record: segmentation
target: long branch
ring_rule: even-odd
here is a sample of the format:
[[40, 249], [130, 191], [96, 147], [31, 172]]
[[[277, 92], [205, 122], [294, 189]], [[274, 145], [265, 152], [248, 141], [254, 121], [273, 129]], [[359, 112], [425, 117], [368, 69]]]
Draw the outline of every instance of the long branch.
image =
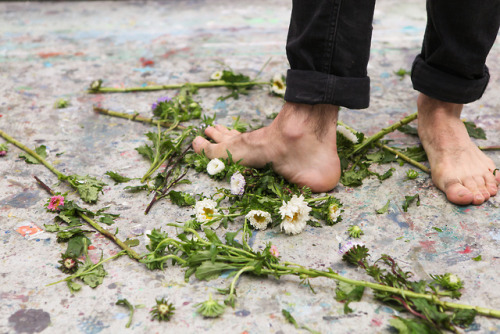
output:
[[89, 89], [88, 93], [98, 94], [99, 93], [114, 93], [137, 92], [145, 92], [163, 90], [175, 89], [179, 89], [183, 87], [188, 85], [197, 88], [223, 87], [227, 87], [231, 88], [236, 87], [245, 87], [257, 85], [271, 85], [271, 82], [267, 81], [232, 82], [234, 83], [218, 80], [216, 81], [199, 82], [191, 83], [172, 84], [164, 85], [154, 85], [142, 87], [131, 87], [121, 88], [105, 87], [101, 87], [94, 89]]
[[386, 145], [377, 142], [376, 145], [393, 154], [394, 154], [403, 160], [415, 166], [425, 172], [429, 174], [431, 172], [429, 168], [413, 159], [412, 159], [403, 153]]
[[[78, 211], [79, 216], [87, 222], [91, 226], [100, 233], [110, 239], [123, 249], [132, 258], [138, 261], [142, 258], [133, 250], [126, 244], [109, 231], [103, 228], [89, 217], [83, 213]], [[53, 190], [36, 176], [33, 176], [36, 180], [41, 186], [41, 187], [52, 195], [55, 194]]]
[[58, 179], [63, 180], [67, 179], [68, 177], [59, 171], [34, 151], [30, 149], [20, 142], [16, 140], [3, 131], [1, 129], [0, 132], [0, 136], [1, 136], [6, 140], [11, 143], [15, 145], [24, 151], [30, 154], [46, 167], [58, 177]]
[[[95, 112], [111, 116], [127, 119], [134, 121], [146, 123], [151, 124], [159, 125], [163, 127], [170, 127], [174, 124], [172, 122], [162, 121], [149, 118], [141, 116], [138, 113], [130, 114], [114, 111], [94, 106], [93, 109]], [[177, 128], [182, 130], [187, 128], [181, 125], [176, 125], [176, 129]]]

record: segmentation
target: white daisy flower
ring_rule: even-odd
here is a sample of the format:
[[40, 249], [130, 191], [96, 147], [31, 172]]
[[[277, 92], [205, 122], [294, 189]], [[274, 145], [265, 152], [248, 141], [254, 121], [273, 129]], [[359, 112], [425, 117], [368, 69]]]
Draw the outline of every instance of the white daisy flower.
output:
[[336, 203], [332, 203], [328, 208], [328, 216], [331, 221], [331, 222], [336, 223], [339, 218], [341, 214], [341, 212], [340, 205]]
[[358, 142], [358, 139], [356, 135], [351, 131], [345, 127], [341, 125], [338, 125], [337, 128], [337, 132], [339, 132], [347, 139], [355, 144]]
[[214, 159], [212, 159], [207, 165], [207, 170], [208, 174], [213, 175], [217, 174], [221, 172], [225, 169], [225, 167], [224, 163], [220, 160], [216, 158]]
[[230, 185], [231, 187], [231, 194], [236, 195], [243, 195], [246, 183], [244, 176], [239, 172], [237, 170], [231, 177]]
[[271, 216], [271, 214], [265, 211], [259, 210], [251, 210], [245, 217], [250, 223], [253, 227], [257, 229], [264, 230], [266, 229], [268, 224], [272, 221]]
[[212, 80], [221, 80], [223, 75], [223, 72], [221, 71], [217, 71], [213, 73], [212, 74], [210, 78]]
[[306, 226], [309, 215], [311, 209], [304, 200], [303, 196], [298, 197], [294, 194], [292, 198], [288, 203], [283, 202], [283, 204], [280, 208], [279, 211], [282, 217], [281, 230], [283, 230], [288, 234], [297, 234], [301, 232]]
[[271, 90], [274, 94], [282, 96], [284, 95], [286, 90], [286, 86], [281, 75], [279, 74], [275, 74], [272, 80], [272, 85]]
[[[205, 223], [210, 222], [213, 218], [213, 216], [218, 214], [219, 213], [216, 207], [217, 207], [217, 202], [211, 199], [203, 199], [205, 200], [198, 201], [196, 202], [195, 207], [195, 212], [197, 221], [201, 223]], [[217, 224], [217, 223], [215, 225], [219, 226]]]

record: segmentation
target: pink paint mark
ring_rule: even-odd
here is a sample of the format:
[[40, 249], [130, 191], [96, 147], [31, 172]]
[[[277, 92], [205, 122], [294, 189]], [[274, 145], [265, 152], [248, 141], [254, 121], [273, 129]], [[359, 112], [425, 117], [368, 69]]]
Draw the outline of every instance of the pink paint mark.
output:
[[153, 60], [149, 59], [147, 59], [142, 57], [141, 56], [140, 61], [142, 65], [142, 67], [154, 66], [155, 62]]
[[48, 58], [55, 57], [63, 55], [63, 53], [59, 52], [40, 52], [38, 53], [39, 57], [40, 57], [44, 59]]
[[371, 321], [371, 325], [377, 326], [378, 327], [382, 325], [382, 321], [381, 321], [377, 319], [372, 319]]
[[185, 47], [185, 48], [171, 50], [166, 52], [163, 56], [165, 58], [167, 58], [171, 56], [180, 52], [182, 52], [189, 51], [190, 49], [189, 47]]
[[29, 301], [29, 296], [21, 295], [16, 295], [12, 293], [1, 293], [0, 295], [0, 299], [5, 300], [12, 300], [16, 299], [20, 300], [25, 303]]
[[472, 252], [472, 249], [468, 246], [467, 245], [463, 251], [458, 251], [458, 253], [463, 254], [468, 254]]
[[436, 253], [436, 251], [434, 245], [436, 242], [437, 241], [428, 240], [426, 241], [421, 241], [419, 242], [420, 244], [427, 253]]

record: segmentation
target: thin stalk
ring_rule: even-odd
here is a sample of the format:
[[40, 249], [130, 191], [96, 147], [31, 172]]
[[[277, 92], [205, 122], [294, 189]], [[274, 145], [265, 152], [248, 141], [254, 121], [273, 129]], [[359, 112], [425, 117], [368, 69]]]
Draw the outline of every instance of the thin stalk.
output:
[[221, 80], [214, 81], [202, 82], [188, 83], [176, 84], [160, 85], [156, 85], [141, 87], [116, 88], [110, 87], [100, 87], [96, 89], [89, 89], [88, 93], [96, 94], [103, 93], [115, 93], [138, 92], [144, 92], [164, 90], [177, 89], [183, 88], [185, 86], [191, 86], [197, 88], [223, 87], [227, 87], [231, 88], [236, 87], [245, 87], [257, 85], [271, 85], [271, 83], [267, 81], [258, 81], [240, 82], [236, 82], [232, 83]]
[[140, 122], [151, 124], [158, 125], [169, 128], [175, 125], [176, 128], [181, 129], [186, 129], [185, 126], [180, 125], [170, 122], [158, 120], [141, 116], [138, 113], [130, 114], [114, 111], [94, 106], [93, 109], [95, 112], [110, 116], [112, 116]]
[[139, 262], [144, 263], [151, 263], [165, 260], [172, 259], [173, 259], [183, 264], [186, 264], [187, 262], [187, 261], [175, 255], [170, 254], [170, 255], [163, 256], [163, 257], [151, 260], [142, 260]]
[[34, 151], [30, 149], [1, 130], [0, 129], [0, 134], [4, 139], [13, 144], [34, 157], [41, 163], [57, 176], [59, 180], [65, 180], [69, 177], [59, 171], [53, 166], [49, 163], [43, 158]]
[[237, 274], [234, 277], [230, 285], [230, 287], [229, 296], [234, 295], [234, 292], [237, 281], [241, 275], [242, 274], [247, 271], [251, 271], [255, 269], [255, 267], [253, 266], [246, 266], [239, 270]]
[[403, 160], [411, 164], [420, 169], [428, 174], [431, 172], [429, 168], [422, 164], [407, 156], [403, 153], [386, 145], [377, 142], [376, 145], [393, 154], [394, 154]]
[[[86, 215], [79, 211], [78, 214], [83, 219], [91, 226], [100, 233], [110, 239], [123, 249], [130, 257], [138, 261], [142, 258], [133, 250], [113, 234], [107, 230], [102, 228], [102, 227]], [[54, 191], [36, 176], [33, 176], [43, 189], [44, 189], [52, 195], [55, 195]]]
[[500, 150], [500, 146], [496, 145], [498, 146], [481, 146], [477, 147], [481, 150], [486, 151]]
[[372, 136], [366, 139], [361, 143], [356, 145], [356, 147], [352, 153], [350, 154], [352, 155], [358, 152], [365, 147], [370, 144], [380, 139], [389, 133], [394, 131], [401, 127], [401, 126], [405, 125], [409, 123], [417, 118], [417, 113], [413, 113], [390, 126], [383, 129]]
[[122, 251], [106, 259], [100, 261], [92, 266], [88, 269], [80, 273], [78, 273], [74, 274], [56, 282], [50, 283], [45, 286], [49, 286], [57, 284], [62, 282], [71, 280], [78, 277], [84, 276], [88, 274], [96, 268], [104, 263], [119, 257], [126, 254], [126, 251]]
[[[304, 274], [312, 278], [317, 277], [325, 277], [333, 279], [357, 286], [363, 286], [368, 287], [374, 290], [383, 291], [404, 297], [416, 298], [420, 298], [428, 300], [447, 309], [466, 309], [475, 310], [482, 315], [500, 318], [500, 310], [495, 310], [477, 306], [441, 301], [437, 296], [429, 294], [418, 293], [411, 291], [392, 287], [370, 282], [351, 279], [342, 276], [336, 273], [303, 268], [303, 267], [296, 268], [282, 265], [275, 265], [271, 264], [272, 269], [287, 270], [298, 276]], [[273, 270], [262, 270], [262, 272], [273, 273]]]

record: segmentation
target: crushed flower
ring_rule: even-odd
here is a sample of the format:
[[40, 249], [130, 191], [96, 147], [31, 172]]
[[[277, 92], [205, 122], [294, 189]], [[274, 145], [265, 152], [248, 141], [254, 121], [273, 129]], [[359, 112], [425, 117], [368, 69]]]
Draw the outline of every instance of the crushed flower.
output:
[[151, 107], [151, 108], [153, 111], [157, 108], [160, 103], [165, 102], [170, 102], [172, 99], [170, 97], [164, 96], [166, 97], [161, 97], [157, 99], [157, 102], [153, 103]]
[[254, 228], [262, 230], [265, 230], [270, 222], [272, 221], [271, 216], [271, 214], [265, 211], [257, 210], [251, 210], [246, 216], [246, 218]]
[[357, 137], [352, 131], [341, 125], [338, 125], [337, 128], [337, 132], [341, 133], [344, 137], [350, 141], [355, 144], [358, 142], [358, 138]]
[[63, 206], [64, 204], [64, 197], [60, 195], [56, 195], [56, 196], [51, 197], [50, 201], [48, 205], [47, 209], [53, 211], [58, 211], [60, 206]]
[[224, 163], [220, 160], [216, 158], [214, 159], [212, 159], [207, 165], [207, 171], [209, 175], [215, 175], [221, 172], [225, 169], [225, 167]]
[[7, 153], [8, 152], [3, 150], [1, 151], [0, 152], [0, 156], [5, 156]]
[[231, 177], [230, 186], [231, 184], [231, 194], [236, 195], [243, 195], [246, 183], [244, 176], [239, 172], [235, 172]]
[[340, 218], [341, 212], [340, 205], [336, 203], [333, 203], [329, 205], [328, 210], [328, 218], [332, 221], [330, 222], [334, 223], [338, 222], [339, 216]]
[[303, 194], [299, 197], [293, 195], [292, 199], [287, 203], [283, 202], [283, 204], [280, 208], [279, 211], [282, 217], [282, 221], [280, 226], [282, 231], [283, 230], [288, 234], [297, 234], [301, 232], [306, 227], [309, 214], [311, 209], [304, 200]]
[[197, 307], [196, 312], [201, 315], [207, 318], [215, 318], [219, 316], [224, 313], [225, 307], [225, 305], [221, 304], [219, 304], [217, 300], [212, 299], [212, 293], [211, 295], [210, 293], [208, 301], [198, 303], [193, 306]]
[[278, 249], [275, 245], [271, 245], [270, 249], [269, 250], [270, 254], [275, 257], [277, 258], [279, 257], [279, 253]]
[[159, 321], [169, 321], [172, 316], [173, 316], [175, 309], [174, 305], [164, 298], [160, 299], [160, 300], [156, 299], [156, 304], [152, 309], [150, 312], [151, 315], [153, 320], [155, 319]]
[[360, 236], [360, 235], [364, 234], [364, 233], [359, 226], [355, 225], [353, 225], [349, 227], [348, 230], [349, 235], [354, 238], [359, 238]]
[[223, 73], [222, 71], [217, 71], [211, 74], [210, 79], [215, 81], [220, 80], [222, 79]]
[[351, 249], [356, 246], [363, 246], [363, 244], [361, 242], [353, 241], [350, 240], [341, 247], [338, 252], [339, 255], [343, 255], [349, 251]]
[[[207, 223], [212, 221], [214, 215], [216, 215], [220, 212], [216, 209], [218, 203], [213, 200], [209, 199], [204, 199], [204, 200], [196, 202], [195, 206], [195, 210], [196, 218], [199, 223]], [[209, 225], [214, 229], [215, 229], [219, 226], [220, 222]]]
[[274, 76], [272, 80], [271, 92], [279, 96], [284, 96], [286, 90], [286, 86], [285, 84], [282, 76], [278, 74], [274, 75]]

